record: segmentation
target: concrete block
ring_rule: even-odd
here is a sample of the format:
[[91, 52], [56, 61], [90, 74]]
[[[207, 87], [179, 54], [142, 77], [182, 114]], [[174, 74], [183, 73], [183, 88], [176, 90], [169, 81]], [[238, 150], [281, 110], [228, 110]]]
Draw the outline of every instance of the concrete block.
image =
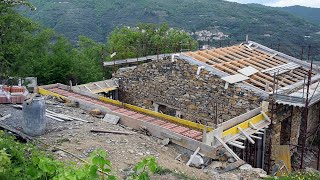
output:
[[115, 115], [109, 114], [105, 114], [104, 118], [102, 119], [105, 121], [112, 124], [117, 124], [119, 122], [120, 118], [120, 117]]

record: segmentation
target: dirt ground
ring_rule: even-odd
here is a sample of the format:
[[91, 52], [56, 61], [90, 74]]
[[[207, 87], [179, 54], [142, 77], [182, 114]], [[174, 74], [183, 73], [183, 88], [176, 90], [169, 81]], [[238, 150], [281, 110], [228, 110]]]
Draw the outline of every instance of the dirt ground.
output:
[[[204, 170], [186, 166], [187, 156], [183, 155], [180, 161], [174, 159], [180, 154], [174, 145], [163, 146], [157, 138], [146, 135], [142, 132], [137, 132], [127, 127], [120, 125], [112, 125], [102, 120], [102, 118], [93, 117], [87, 112], [81, 109], [67, 106], [57, 101], [51, 99], [46, 101], [46, 108], [52, 111], [80, 118], [93, 123], [87, 123], [79, 121], [71, 121], [59, 122], [53, 119], [47, 118], [47, 125], [45, 134], [35, 138], [37, 138], [50, 145], [56, 146], [73, 153], [84, 159], [87, 158], [90, 153], [99, 148], [106, 150], [112, 163], [112, 171], [120, 179], [125, 179], [130, 174], [131, 168], [145, 157], [152, 156], [156, 157], [158, 164], [166, 169], [172, 170], [163, 175], [158, 175], [153, 178], [156, 179], [212, 179], [212, 175]], [[10, 105], [6, 105], [0, 104], [0, 113], [3, 115], [12, 114], [12, 116], [2, 122], [19, 130], [22, 130], [21, 124], [23, 120], [22, 114], [22, 110], [14, 108]], [[89, 131], [92, 130], [106, 130], [123, 131], [136, 132], [134, 135], [125, 135], [101, 133], [93, 133]], [[56, 151], [53, 156], [63, 161], [76, 161], [75, 158], [61, 151]]]

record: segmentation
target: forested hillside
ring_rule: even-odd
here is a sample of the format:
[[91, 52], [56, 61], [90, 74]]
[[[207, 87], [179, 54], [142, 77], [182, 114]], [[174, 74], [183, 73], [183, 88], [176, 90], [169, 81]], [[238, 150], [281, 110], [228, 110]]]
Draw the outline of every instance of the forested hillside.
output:
[[313, 23], [320, 25], [320, 8], [314, 8], [299, 6], [293, 6], [289, 7], [284, 7], [279, 9], [287, 12], [290, 13], [291, 13], [297, 16], [299, 16]]
[[[203, 29], [223, 32], [231, 37], [228, 39], [239, 40], [244, 40], [245, 35], [249, 34], [251, 39], [266, 44], [281, 42], [287, 44], [300, 44], [319, 41], [320, 36], [315, 33], [320, 31], [320, 27], [288, 13], [276, 9], [253, 5], [246, 5], [218, 0], [137, 0], [133, 1], [121, 0], [93, 0], [89, 1], [85, 0], [29, 0], [38, 10], [32, 12], [28, 11], [27, 15], [33, 19], [42, 23], [48, 27], [54, 28], [57, 32], [61, 33], [75, 41], [79, 35], [84, 35], [97, 41], [104, 42], [109, 33], [116, 27], [123, 25], [134, 26], [140, 22], [148, 22], [159, 23], [168, 22], [170, 26], [181, 28], [187, 31], [192, 32]], [[313, 38], [303, 38], [310, 34]]]
[[[4, 1], [0, 1], [0, 83], [8, 79], [8, 76], [15, 77], [22, 77], [33, 76], [37, 77], [39, 84], [49, 84], [58, 82], [66, 84], [71, 80], [76, 84], [98, 81], [110, 77], [110, 71], [103, 71], [101, 64], [101, 60], [111, 60], [109, 55], [114, 52], [118, 53], [113, 60], [144, 55], [149, 55], [157, 53], [170, 53], [179, 51], [182, 47], [181, 43], [188, 44], [188, 48], [193, 49], [197, 48], [197, 42], [185, 32], [170, 27], [166, 24], [159, 25], [153, 24], [139, 24], [139, 28], [128, 28], [126, 27], [116, 28], [110, 33], [110, 37], [107, 43], [100, 43], [84, 36], [79, 36], [72, 43], [69, 38], [64, 36], [64, 32], [57, 33], [52, 29], [44, 27], [17, 12], [17, 7], [24, 8], [26, 13], [36, 8], [24, 0], [8, 0]], [[67, 24], [66, 31], [71, 24]], [[102, 59], [102, 53], [106, 55]], [[85, 28], [78, 27], [80, 30]]]

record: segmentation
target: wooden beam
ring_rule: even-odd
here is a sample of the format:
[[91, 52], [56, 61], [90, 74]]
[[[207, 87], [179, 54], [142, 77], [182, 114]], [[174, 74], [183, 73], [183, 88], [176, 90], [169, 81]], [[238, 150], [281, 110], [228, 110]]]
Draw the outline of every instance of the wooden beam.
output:
[[249, 122], [249, 126], [253, 129], [257, 129], [257, 127], [251, 122]]
[[247, 134], [243, 131], [241, 127], [238, 127], [238, 129], [241, 133], [243, 135], [253, 144], [255, 144], [255, 141]]
[[198, 153], [200, 151], [200, 147], [199, 146], [196, 150], [191, 156], [189, 160], [186, 164], [188, 167], [190, 165], [193, 159]]
[[[227, 58], [224, 56], [212, 50], [207, 50], [209, 51], [216, 56], [222, 59], [223, 59], [228, 62], [232, 61], [235, 59], [231, 59]], [[216, 48], [215, 50], [217, 50]]]
[[227, 143], [232, 146], [234, 146], [241, 149], [245, 149], [245, 146], [238, 144], [233, 141], [228, 141]]
[[[258, 62], [260, 63], [258, 64], [262, 64], [268, 67], [273, 67], [273, 65], [271, 65], [268, 61], [267, 63], [266, 59], [260, 58], [260, 55], [254, 54], [252, 52], [248, 52], [249, 55], [246, 56], [248, 56], [252, 59], [254, 59]], [[241, 48], [237, 47], [238, 52], [244, 54], [241, 52]]]
[[288, 62], [283, 62], [276, 59], [272, 58], [267, 54], [262, 52], [256, 52], [255, 50], [251, 51], [249, 51], [244, 48], [241, 49], [244, 51], [246, 51], [246, 53], [250, 54], [258, 59], [263, 60], [261, 61], [266, 61], [271, 64], [273, 64], [272, 68], [274, 66], [285, 64]]
[[256, 139], [261, 140], [262, 138], [257, 136], [251, 135], [250, 136], [250, 137]]
[[263, 116], [267, 121], [271, 122], [271, 120], [265, 112], [261, 111], [261, 113]]
[[226, 61], [219, 58], [221, 56], [216, 56], [218, 55], [214, 53], [210, 50], [206, 50], [207, 53], [212, 56], [215, 57], [214, 59], [220, 62], [226, 62]]
[[[257, 82], [260, 81], [261, 81], [265, 83], [265, 84], [269, 83], [269, 84], [271, 83], [272, 85], [272, 81], [273, 79], [261, 73], [256, 73], [258, 74], [253, 75], [250, 77], [252, 81], [253, 79], [255, 84], [256, 83], [260, 85], [258, 86], [263, 86], [261, 85], [266, 86], [260, 83]], [[232, 61], [234, 62], [230, 62], [230, 64], [236, 64], [241, 67], [246, 67], [245, 65], [241, 64], [237, 61]], [[259, 78], [259, 74], [260, 76], [264, 76], [264, 78], [260, 77]], [[271, 81], [266, 80], [269, 78]], [[246, 63], [244, 63], [250, 65], [252, 64]], [[243, 62], [245, 62], [244, 59]], [[272, 90], [271, 87], [270, 90]], [[225, 65], [227, 65], [226, 63]], [[285, 85], [287, 85], [286, 83]]]
[[228, 145], [225, 144], [223, 140], [216, 136], [215, 135], [215, 139], [219, 141], [217, 142], [220, 142], [225, 149], [237, 160], [241, 160], [240, 159], [232, 150], [232, 149], [229, 148]]
[[207, 54], [207, 49], [204, 53], [204, 51], [199, 51], [199, 55], [200, 54], [208, 59], [208, 63], [209, 62], [213, 64], [218, 64], [212, 60], [214, 60], [217, 61], [221, 63], [225, 62], [213, 56], [208, 53]]
[[195, 52], [192, 52], [191, 51], [190, 56], [195, 58], [200, 61], [205, 62], [207, 61], [207, 59], [199, 55]]
[[192, 55], [192, 57], [194, 57], [199, 61], [203, 62], [209, 65], [213, 65], [217, 63], [211, 61], [207, 59], [201, 55], [199, 54], [195, 54], [197, 55]]

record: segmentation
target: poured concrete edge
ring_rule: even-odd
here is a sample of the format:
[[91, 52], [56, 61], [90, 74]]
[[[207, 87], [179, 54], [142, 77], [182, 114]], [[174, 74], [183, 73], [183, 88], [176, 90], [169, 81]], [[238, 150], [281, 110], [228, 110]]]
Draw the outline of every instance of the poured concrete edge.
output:
[[190, 150], [195, 151], [199, 146], [200, 148], [200, 153], [206, 156], [207, 157], [213, 158], [217, 158], [217, 151], [218, 149], [211, 146], [205, 144], [201, 142], [173, 132], [160, 126], [136, 119], [130, 117], [119, 113], [113, 112], [109, 113], [120, 117], [120, 123], [127, 126], [138, 130], [142, 128], [148, 130], [148, 131], [151, 135], [161, 139], [169, 138], [173, 143], [183, 147]]

